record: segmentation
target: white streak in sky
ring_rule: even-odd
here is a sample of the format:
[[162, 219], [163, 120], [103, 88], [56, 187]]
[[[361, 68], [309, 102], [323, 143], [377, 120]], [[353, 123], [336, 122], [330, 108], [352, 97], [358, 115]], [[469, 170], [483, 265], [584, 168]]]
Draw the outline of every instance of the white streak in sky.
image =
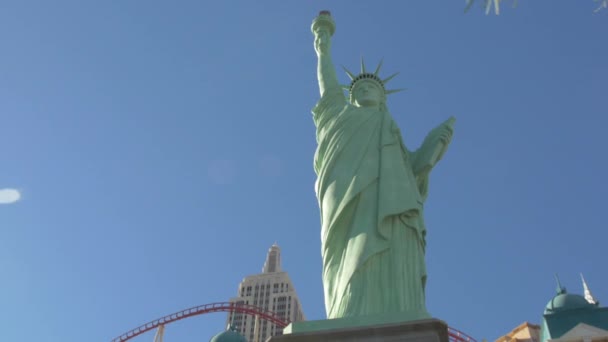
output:
[[21, 193], [16, 189], [7, 188], [3, 189], [0, 189], [0, 204], [11, 204], [17, 202], [21, 197]]

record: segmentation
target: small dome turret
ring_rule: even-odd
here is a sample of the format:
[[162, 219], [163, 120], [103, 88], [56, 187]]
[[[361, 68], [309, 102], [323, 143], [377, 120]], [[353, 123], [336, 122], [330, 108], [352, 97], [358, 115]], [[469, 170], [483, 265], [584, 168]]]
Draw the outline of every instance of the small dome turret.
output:
[[588, 302], [583, 296], [574, 294], [570, 294], [563, 291], [562, 293], [558, 293], [554, 298], [550, 300], [546, 306], [545, 310], [545, 314], [560, 312], [569, 310], [591, 308], [597, 307], [596, 306]]
[[214, 336], [210, 339], [210, 342], [247, 342], [247, 341], [244, 336], [237, 332], [235, 328], [232, 326], [228, 326], [227, 330], [221, 332]]

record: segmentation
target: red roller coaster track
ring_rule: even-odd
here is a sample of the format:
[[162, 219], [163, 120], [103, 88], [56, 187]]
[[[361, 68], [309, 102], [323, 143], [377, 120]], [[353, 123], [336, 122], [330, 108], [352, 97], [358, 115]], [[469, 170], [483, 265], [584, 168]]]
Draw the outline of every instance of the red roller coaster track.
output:
[[[164, 325], [186, 318], [203, 314], [215, 312], [235, 312], [258, 316], [260, 319], [272, 322], [282, 329], [290, 323], [281, 319], [274, 313], [252, 305], [240, 304], [224, 302], [200, 305], [190, 308], [165, 316], [142, 325], [119, 336], [111, 340], [111, 342], [124, 342], [144, 333]], [[477, 342], [473, 338], [453, 328], [448, 328], [448, 334], [451, 342]]]

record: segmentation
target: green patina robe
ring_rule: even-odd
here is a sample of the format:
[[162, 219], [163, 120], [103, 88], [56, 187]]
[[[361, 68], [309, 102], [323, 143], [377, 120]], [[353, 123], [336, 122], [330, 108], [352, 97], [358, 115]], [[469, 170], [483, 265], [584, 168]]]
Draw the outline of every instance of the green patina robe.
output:
[[431, 152], [426, 151], [437, 144], [432, 133], [426, 138], [421, 149], [413, 153], [408, 151], [403, 144], [400, 132], [388, 111], [356, 107], [349, 103], [340, 89], [327, 90], [313, 110], [313, 116], [316, 127], [318, 148], [315, 154], [314, 167], [318, 177], [315, 186], [320, 209], [325, 304], [328, 318], [334, 318], [405, 312], [417, 318], [430, 317], [426, 311], [424, 290], [426, 278], [426, 271], [424, 259], [426, 230], [423, 219], [423, 204], [427, 194], [428, 170], [415, 172]]

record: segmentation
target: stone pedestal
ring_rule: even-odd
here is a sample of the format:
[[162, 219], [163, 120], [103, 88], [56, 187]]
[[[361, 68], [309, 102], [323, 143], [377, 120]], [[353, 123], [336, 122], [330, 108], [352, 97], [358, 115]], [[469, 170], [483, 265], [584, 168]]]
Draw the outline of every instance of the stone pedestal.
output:
[[[412, 321], [393, 323], [369, 325], [358, 327], [351, 327], [327, 329], [312, 331], [305, 331], [288, 333], [280, 336], [275, 336], [268, 339], [267, 342], [381, 342], [385, 341], [428, 342], [448, 342], [448, 328], [446, 323], [440, 320], [434, 319], [428, 319], [424, 320]], [[294, 332], [300, 329], [293, 329]]]

